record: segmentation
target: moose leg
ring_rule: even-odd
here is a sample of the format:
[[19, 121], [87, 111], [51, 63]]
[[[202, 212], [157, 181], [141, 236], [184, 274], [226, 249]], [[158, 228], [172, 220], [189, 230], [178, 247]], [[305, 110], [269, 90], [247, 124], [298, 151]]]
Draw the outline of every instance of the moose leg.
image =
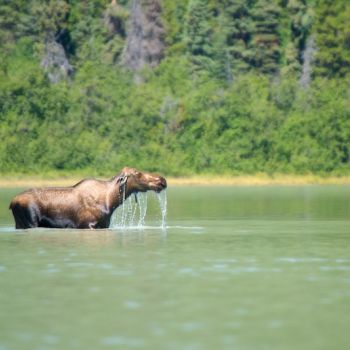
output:
[[12, 208], [13, 215], [15, 220], [16, 229], [22, 229], [33, 228], [38, 226], [38, 222], [36, 213], [29, 207], [24, 207], [19, 204], [15, 204]]
[[15, 220], [15, 225], [16, 229], [22, 229], [26, 228], [25, 222], [26, 222], [25, 218], [23, 215], [22, 209], [21, 206], [17, 205], [13, 205], [11, 209]]
[[81, 229], [92, 229], [90, 230], [96, 229], [99, 220], [100, 214], [99, 212], [90, 210], [91, 209], [83, 209], [78, 212], [76, 219], [76, 228]]
[[90, 222], [88, 221], [83, 221], [85, 222], [80, 222], [76, 227], [76, 228], [81, 229], [88, 229], [92, 230], [97, 228], [96, 227], [97, 221]]
[[96, 227], [97, 222], [90, 222], [88, 226], [89, 226], [89, 229], [95, 229]]

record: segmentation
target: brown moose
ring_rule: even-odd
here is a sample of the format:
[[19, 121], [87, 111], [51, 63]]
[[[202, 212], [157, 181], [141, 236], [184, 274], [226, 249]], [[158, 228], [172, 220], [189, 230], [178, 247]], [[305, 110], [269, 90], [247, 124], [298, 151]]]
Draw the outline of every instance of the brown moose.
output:
[[72, 228], [85, 229], [108, 228], [113, 211], [128, 197], [133, 193], [144, 192], [151, 190], [159, 192], [167, 187], [166, 181], [163, 177], [141, 172], [132, 168], [125, 167], [119, 174], [107, 181], [92, 179], [85, 179], [73, 186], [69, 187], [36, 188], [28, 190], [15, 196], [11, 202], [10, 206], [15, 220], [16, 229], [23, 229], [39, 227], [60, 228]]

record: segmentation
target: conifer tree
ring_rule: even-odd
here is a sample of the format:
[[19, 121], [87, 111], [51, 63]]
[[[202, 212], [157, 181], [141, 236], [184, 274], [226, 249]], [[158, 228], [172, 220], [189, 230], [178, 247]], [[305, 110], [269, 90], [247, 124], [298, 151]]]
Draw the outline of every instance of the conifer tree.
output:
[[240, 0], [226, 0], [224, 3], [224, 10], [227, 20], [226, 28], [227, 36], [227, 44], [230, 55], [232, 58], [232, 67], [235, 72], [241, 73], [248, 70], [250, 66], [254, 56], [251, 43], [253, 32], [253, 23], [250, 11], [251, 11], [252, 1]]
[[284, 17], [283, 24], [285, 28], [283, 30], [284, 37], [283, 58], [281, 70], [282, 74], [290, 76], [299, 76], [302, 70], [304, 53], [311, 23], [309, 14], [307, 13], [308, 9], [305, 0], [289, 0], [282, 4], [282, 9], [284, 12]]
[[279, 21], [281, 9], [277, 2], [268, 0], [257, 0], [252, 10], [252, 17], [254, 21], [254, 27], [253, 42], [254, 52], [253, 65], [264, 73], [273, 74], [278, 71], [281, 53], [279, 31]]
[[204, 56], [209, 57], [213, 54], [211, 43], [211, 37], [213, 31], [210, 24], [210, 13], [207, 0], [190, 0], [188, 6], [187, 16], [186, 21], [186, 38], [188, 50], [192, 55], [197, 56]]
[[345, 75], [349, 75], [350, 69], [350, 4], [348, 1], [340, 0], [326, 0], [318, 2], [318, 6], [316, 7], [317, 19], [315, 25], [316, 42], [317, 50], [315, 61], [315, 74], [329, 77], [333, 75], [340, 77]]

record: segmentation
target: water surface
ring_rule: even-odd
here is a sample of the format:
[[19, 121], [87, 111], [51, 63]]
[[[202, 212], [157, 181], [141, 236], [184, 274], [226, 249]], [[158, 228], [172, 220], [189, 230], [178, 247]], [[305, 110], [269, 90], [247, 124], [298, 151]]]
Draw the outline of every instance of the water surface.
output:
[[149, 195], [148, 208], [143, 228], [89, 231], [42, 229], [16, 231], [8, 206], [10, 198], [21, 189], [0, 189], [0, 350], [39, 349], [181, 349], [347, 349], [350, 345], [349, 329], [350, 319], [350, 188], [346, 186], [306, 186], [302, 187], [176, 187], [168, 189], [167, 227], [160, 227], [161, 215], [156, 196]]

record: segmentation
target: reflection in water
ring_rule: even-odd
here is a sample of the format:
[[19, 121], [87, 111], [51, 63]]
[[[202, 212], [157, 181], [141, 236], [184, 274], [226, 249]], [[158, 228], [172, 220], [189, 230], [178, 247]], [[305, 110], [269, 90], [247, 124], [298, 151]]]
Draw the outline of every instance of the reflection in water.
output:
[[25, 246], [29, 245], [32, 246], [38, 245], [40, 248], [37, 254], [45, 254], [45, 249], [52, 247], [76, 247], [78, 248], [84, 246], [91, 248], [116, 247], [150, 246], [150, 247], [165, 243], [167, 233], [166, 230], [133, 230], [132, 229], [113, 231], [109, 230], [57, 230], [48, 229], [36, 229], [32, 230], [26, 230], [24, 235], [19, 235], [19, 244]]

